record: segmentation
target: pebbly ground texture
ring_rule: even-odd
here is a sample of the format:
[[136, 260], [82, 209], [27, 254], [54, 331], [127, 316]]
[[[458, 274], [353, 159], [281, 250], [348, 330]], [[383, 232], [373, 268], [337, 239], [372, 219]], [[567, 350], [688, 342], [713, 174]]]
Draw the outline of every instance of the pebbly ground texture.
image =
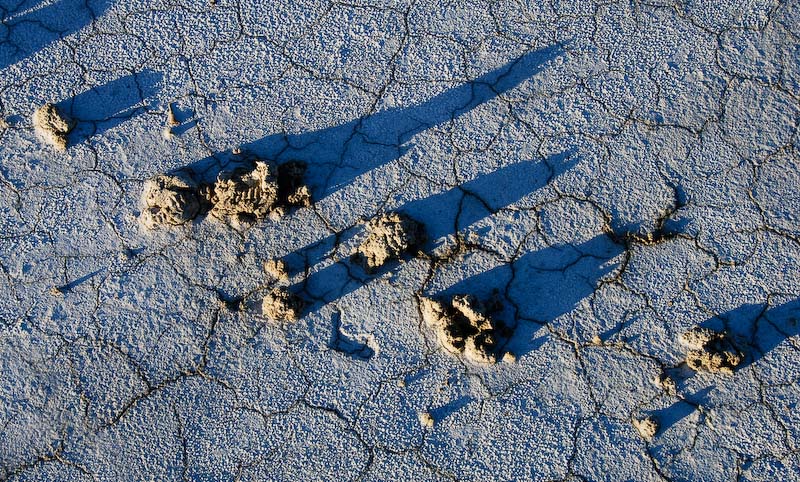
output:
[[[759, 481], [792, 480], [800, 471], [800, 122], [800, 2], [767, 0], [544, 1], [224, 1], [0, 0], [0, 480], [415, 480], [649, 480]], [[238, 170], [245, 159], [257, 159], [279, 174], [305, 165], [305, 190], [296, 181], [276, 193], [292, 206], [280, 217], [257, 212], [248, 223], [231, 222], [231, 212], [208, 214], [182, 197]], [[462, 294], [498, 301], [497, 363], [475, 363], [442, 347], [422, 318], [419, 299], [451, 300]], [[428, 239], [413, 252], [366, 271], [353, 261], [369, 219], [395, 211], [423, 223]], [[697, 327], [724, 337], [723, 351], [742, 357], [723, 373], [689, 368], [682, 335]], [[73, 122], [61, 152], [46, 142], [32, 123], [35, 110], [49, 102]], [[299, 299], [295, 321], [268, 319], [263, 301], [270, 293], [287, 293]], [[155, 230], [142, 222], [142, 191], [160, 174], [162, 181]]]

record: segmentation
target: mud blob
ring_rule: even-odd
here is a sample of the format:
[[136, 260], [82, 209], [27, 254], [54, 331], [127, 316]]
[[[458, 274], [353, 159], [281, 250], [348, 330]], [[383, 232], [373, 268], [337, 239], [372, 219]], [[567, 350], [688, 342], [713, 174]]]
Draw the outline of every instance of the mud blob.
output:
[[69, 133], [75, 126], [75, 122], [61, 111], [57, 106], [51, 103], [47, 103], [34, 112], [33, 117], [33, 122], [36, 132], [47, 142], [60, 151], [66, 150], [68, 141], [67, 137]]
[[743, 361], [743, 355], [734, 347], [727, 334], [716, 332], [707, 328], [695, 327], [681, 335], [680, 342], [689, 348], [686, 357], [686, 363], [693, 371], [705, 371], [713, 373], [724, 373], [729, 374], [733, 373], [733, 369]]
[[474, 363], [490, 364], [496, 362], [497, 337], [499, 333], [499, 324], [488, 316], [486, 306], [471, 295], [454, 295], [449, 305], [424, 297], [420, 297], [420, 307], [424, 321], [435, 333], [440, 344], [451, 353], [460, 354], [465, 359]]
[[422, 224], [408, 216], [400, 213], [386, 213], [370, 220], [365, 227], [369, 235], [361, 244], [353, 256], [353, 260], [360, 265], [368, 272], [372, 273], [389, 261], [400, 258], [404, 254], [409, 253], [424, 243], [426, 236], [424, 228]]
[[273, 320], [280, 322], [285, 321], [292, 322], [297, 320], [300, 316], [304, 304], [301, 298], [282, 287], [277, 287], [264, 297], [262, 304], [262, 311], [264, 315]]
[[256, 161], [254, 168], [241, 167], [231, 171], [224, 171], [220, 173], [213, 187], [213, 192], [207, 202], [213, 206], [210, 212], [214, 217], [222, 218], [230, 216], [240, 219], [251, 219], [260, 220], [265, 218], [277, 208], [278, 193], [277, 169], [274, 163], [266, 161]]
[[175, 176], [159, 175], [145, 182], [141, 201], [143, 209], [139, 219], [146, 228], [153, 229], [159, 225], [181, 225], [194, 219], [200, 213], [200, 203], [194, 186], [187, 181]]
[[658, 431], [659, 427], [658, 423], [651, 417], [647, 417], [641, 420], [635, 419], [632, 422], [634, 427], [642, 438], [643, 439], [648, 442], [652, 441]]

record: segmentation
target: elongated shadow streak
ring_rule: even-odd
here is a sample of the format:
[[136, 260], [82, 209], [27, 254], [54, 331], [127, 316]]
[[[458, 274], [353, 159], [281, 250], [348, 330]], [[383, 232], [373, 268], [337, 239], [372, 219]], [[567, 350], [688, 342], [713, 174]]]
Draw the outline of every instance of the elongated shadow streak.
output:
[[77, 124], [69, 136], [69, 145], [75, 145], [115, 127], [131, 118], [144, 112], [146, 108], [145, 101], [156, 94], [163, 75], [150, 69], [135, 73], [92, 88], [58, 103], [59, 108], [76, 120]]
[[[480, 105], [508, 91], [536, 74], [550, 61], [562, 54], [561, 47], [554, 46], [527, 53], [506, 64], [475, 79], [448, 90], [420, 104], [408, 107], [387, 109], [340, 125], [319, 130], [289, 135], [276, 133], [242, 146], [243, 150], [261, 158], [273, 160], [279, 163], [291, 160], [298, 160], [308, 163], [307, 180], [312, 187], [313, 198], [319, 201], [351, 184], [355, 178], [401, 157], [410, 147], [409, 141], [417, 134], [458, 117]], [[221, 170], [228, 169], [237, 164], [239, 158], [229, 152], [221, 152], [176, 170], [175, 174], [187, 174], [197, 182], [212, 182]]]
[[6, 27], [6, 35], [0, 38], [0, 69], [4, 69], [33, 55], [50, 44], [80, 30], [100, 16], [114, 3], [110, 0], [58, 0], [43, 7], [45, 1], [33, 2], [23, 2], [20, 7], [4, 15], [2, 22]]
[[[434, 249], [436, 240], [451, 234], [462, 232], [485, 218], [545, 186], [556, 176], [567, 170], [578, 161], [565, 153], [553, 156], [543, 161], [524, 161], [513, 164], [438, 194], [408, 203], [397, 210], [410, 215], [425, 225], [429, 240], [421, 249], [429, 254]], [[374, 273], [368, 274], [349, 259], [334, 263], [325, 268], [310, 273], [303, 281], [289, 288], [292, 292], [304, 294], [306, 298], [316, 300], [307, 309], [312, 312], [344, 296], [375, 279], [398, 269], [400, 262], [389, 262]], [[355, 233], [347, 232], [329, 236], [323, 240], [284, 256], [284, 260], [290, 266], [316, 266], [327, 258], [339, 239]]]

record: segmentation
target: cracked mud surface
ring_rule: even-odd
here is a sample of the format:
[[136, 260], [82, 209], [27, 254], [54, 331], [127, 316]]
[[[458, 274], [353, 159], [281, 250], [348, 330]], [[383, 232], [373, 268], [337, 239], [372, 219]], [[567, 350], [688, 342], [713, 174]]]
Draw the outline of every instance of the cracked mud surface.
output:
[[[0, 480], [791, 480], [800, 472], [800, 8], [796, 1], [112, 2], [107, 0], [0, 1]], [[194, 223], [148, 231], [140, 223], [140, 197], [146, 181], [161, 173], [190, 173], [199, 184], [231, 170], [244, 151], [279, 165], [305, 162], [311, 205], [291, 210], [280, 221]], [[504, 310], [495, 316], [513, 332], [498, 348], [516, 355], [516, 362], [483, 365], [466, 364], [426, 336], [417, 300], [467, 293], [486, 300], [496, 290]], [[420, 255], [366, 274], [348, 259], [363, 237], [363, 220], [391, 210], [424, 223], [428, 237]], [[679, 337], [695, 326], [727, 334], [744, 355], [729, 375], [692, 371]], [[270, 323], [257, 308], [275, 286], [263, 263], [280, 259], [284, 289], [306, 301], [295, 323]], [[42, 141], [32, 122], [34, 110], [52, 102], [75, 122], [62, 153]], [[309, 197], [298, 186], [288, 186], [275, 195], [305, 206]], [[643, 438], [632, 421], [653, 420], [658, 431]]]

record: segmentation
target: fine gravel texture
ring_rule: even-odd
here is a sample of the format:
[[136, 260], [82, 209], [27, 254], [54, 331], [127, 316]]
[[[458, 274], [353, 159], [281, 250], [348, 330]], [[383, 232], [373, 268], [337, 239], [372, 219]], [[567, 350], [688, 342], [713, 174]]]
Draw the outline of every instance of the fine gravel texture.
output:
[[[791, 481], [800, 468], [800, 2], [781, 0], [650, 0], [646, 1], [196, 0], [2, 0], [0, 12], [0, 481], [276, 480], [417, 481]], [[488, 318], [465, 326], [493, 336], [493, 345], [473, 334], [441, 340], [420, 311], [422, 298], [438, 302], [445, 319]], [[371, 241], [367, 224], [398, 212], [424, 226], [425, 242], [401, 220], [383, 224]], [[485, 302], [496, 297], [497, 312], [453, 305], [456, 295]], [[696, 326], [709, 336], [688, 346], [680, 340]]]

